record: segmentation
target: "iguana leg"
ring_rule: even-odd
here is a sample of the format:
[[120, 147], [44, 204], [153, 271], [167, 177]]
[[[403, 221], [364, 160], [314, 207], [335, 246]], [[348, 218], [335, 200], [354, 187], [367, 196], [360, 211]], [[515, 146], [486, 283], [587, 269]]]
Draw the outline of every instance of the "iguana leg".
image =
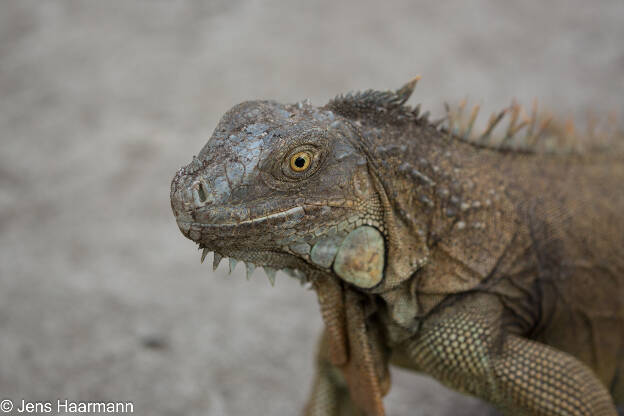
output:
[[316, 373], [311, 394], [304, 411], [304, 416], [360, 416], [364, 414], [357, 409], [349, 397], [349, 393], [347, 385], [342, 373], [336, 366], [332, 365], [329, 359], [329, 348], [327, 335], [324, 331], [319, 347], [316, 366]]
[[503, 333], [500, 325], [496, 326], [489, 320], [469, 313], [461, 312], [429, 324], [425, 323], [418, 338], [404, 343], [404, 351], [411, 358], [413, 365], [454, 389], [481, 397], [497, 406], [507, 415], [530, 415], [617, 416], [610, 394], [589, 368], [570, 355], [542, 344], [514, 335]]

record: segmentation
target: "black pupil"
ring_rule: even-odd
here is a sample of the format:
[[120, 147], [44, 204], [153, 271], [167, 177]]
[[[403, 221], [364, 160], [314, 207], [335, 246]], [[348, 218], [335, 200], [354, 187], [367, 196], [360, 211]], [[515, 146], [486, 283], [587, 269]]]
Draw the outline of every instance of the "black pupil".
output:
[[303, 168], [304, 167], [306, 162], [304, 158], [300, 156], [296, 158], [294, 162], [295, 166], [299, 168]]

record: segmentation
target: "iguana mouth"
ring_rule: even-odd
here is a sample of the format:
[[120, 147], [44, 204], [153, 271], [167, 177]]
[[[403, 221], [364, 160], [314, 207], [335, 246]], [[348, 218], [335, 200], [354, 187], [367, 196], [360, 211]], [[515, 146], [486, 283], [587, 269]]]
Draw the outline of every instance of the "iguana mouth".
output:
[[[217, 268], [221, 260], [225, 257], [229, 257], [229, 268], [230, 274], [240, 260], [245, 263], [246, 274], [248, 280], [256, 266], [263, 266], [271, 285], [275, 284], [276, 270], [283, 270], [292, 277], [298, 278], [301, 284], [307, 284], [309, 280], [305, 274], [299, 270], [300, 261], [287, 254], [271, 250], [265, 246], [265, 251], [258, 249], [251, 251], [240, 246], [241, 241], [250, 236], [255, 236], [259, 239], [265, 238], [264, 226], [287, 228], [292, 228], [302, 220], [305, 214], [303, 206], [296, 206], [288, 209], [237, 221], [230, 221], [242, 212], [239, 207], [222, 207], [215, 209], [196, 212], [191, 216], [189, 211], [176, 216], [177, 223], [184, 236], [198, 243], [202, 252], [201, 259], [202, 263], [209, 252], [214, 250], [213, 271]], [[206, 220], [200, 220], [197, 216], [221, 220], [227, 217], [231, 220], [223, 222], [210, 222]]]
[[181, 230], [187, 237], [197, 241], [205, 234], [217, 235], [223, 238], [225, 233], [234, 231], [243, 233], [250, 232], [259, 232], [258, 226], [266, 224], [273, 225], [280, 225], [287, 228], [299, 222], [305, 216], [305, 209], [301, 206], [296, 206], [289, 209], [251, 218], [243, 219], [239, 221], [222, 221], [225, 219], [232, 219], [234, 211], [228, 208], [219, 209], [201, 212], [201, 217], [205, 217], [205, 220], [198, 218], [191, 219], [185, 216], [178, 216], [177, 221], [178, 225]]
[[295, 217], [300, 218], [305, 214], [303, 207], [299, 206], [283, 211], [280, 211], [266, 215], [237, 222], [218, 224], [214, 225], [221, 226], [238, 226], [250, 224], [258, 224], [263, 223], [270, 220], [277, 220], [288, 219], [291, 217]]

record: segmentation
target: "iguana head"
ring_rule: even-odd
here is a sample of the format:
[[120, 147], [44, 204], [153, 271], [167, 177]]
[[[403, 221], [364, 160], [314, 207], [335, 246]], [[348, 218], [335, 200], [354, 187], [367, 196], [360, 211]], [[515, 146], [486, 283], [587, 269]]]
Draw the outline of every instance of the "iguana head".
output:
[[[205, 252], [214, 251], [216, 259], [228, 257], [267, 268], [300, 270], [306, 273], [316, 270], [334, 273], [349, 283], [365, 289], [377, 288], [388, 275], [399, 275], [402, 280], [418, 267], [416, 242], [400, 241], [399, 230], [385, 187], [357, 122], [332, 110], [332, 106], [315, 107], [306, 102], [290, 105], [284, 105], [269, 101], [251, 101], [239, 104], [227, 112], [219, 122], [211, 138], [192, 162], [178, 171], [171, 184], [171, 204], [178, 226], [184, 235], [197, 243]], [[400, 256], [400, 250], [411, 250], [410, 256]]]

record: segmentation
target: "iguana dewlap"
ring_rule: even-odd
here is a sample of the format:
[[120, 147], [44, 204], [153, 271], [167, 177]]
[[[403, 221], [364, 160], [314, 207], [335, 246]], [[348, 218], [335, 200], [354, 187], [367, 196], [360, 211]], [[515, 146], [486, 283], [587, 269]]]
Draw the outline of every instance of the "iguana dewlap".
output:
[[[510, 415], [617, 415], [615, 404], [624, 405], [624, 153], [616, 150], [616, 133], [608, 150], [571, 151], [568, 130], [540, 119], [535, 110], [528, 118], [517, 105], [493, 116], [482, 134], [473, 133], [478, 108], [464, 115], [464, 106], [450, 110], [442, 124], [430, 122], [427, 116], [405, 105], [416, 83], [416, 78], [397, 91], [369, 91], [337, 97], [321, 108], [303, 102], [287, 106], [271, 101], [250, 101], [237, 105], [224, 115], [210, 140], [190, 164], [180, 169], [171, 183], [171, 203], [180, 231], [207, 252], [214, 251], [216, 264], [223, 256], [246, 262], [248, 273], [263, 265], [272, 280], [277, 268], [312, 284], [317, 293], [326, 330], [322, 338], [312, 395], [305, 411], [307, 415], [384, 414], [382, 399], [390, 387], [389, 362], [427, 373], [449, 387], [482, 398]], [[588, 147], [600, 133], [595, 129], [588, 132]], [[503, 132], [497, 132], [505, 116], [509, 120]]]

